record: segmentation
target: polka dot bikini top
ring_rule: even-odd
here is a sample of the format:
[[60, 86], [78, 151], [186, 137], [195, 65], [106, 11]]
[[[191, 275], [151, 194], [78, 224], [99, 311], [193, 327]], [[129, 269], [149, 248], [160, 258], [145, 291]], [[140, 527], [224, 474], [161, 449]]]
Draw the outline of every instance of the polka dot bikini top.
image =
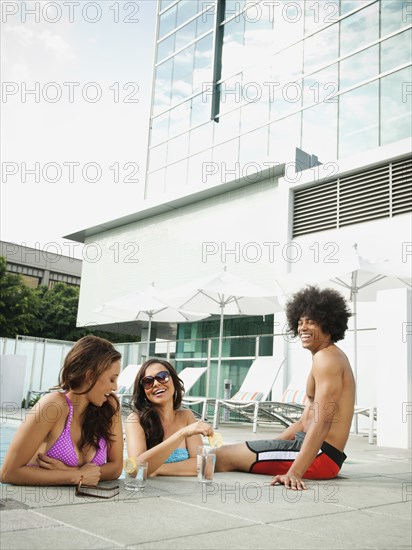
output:
[[[70, 432], [71, 424], [73, 417], [73, 406], [66, 394], [65, 396], [69, 409], [69, 414], [64, 428], [56, 442], [52, 446], [45, 454], [47, 456], [51, 458], [56, 459], [71, 467], [76, 467], [79, 465], [78, 458]], [[100, 438], [98, 443], [99, 447], [94, 457], [90, 462], [101, 466], [107, 462], [107, 444], [104, 438]]]

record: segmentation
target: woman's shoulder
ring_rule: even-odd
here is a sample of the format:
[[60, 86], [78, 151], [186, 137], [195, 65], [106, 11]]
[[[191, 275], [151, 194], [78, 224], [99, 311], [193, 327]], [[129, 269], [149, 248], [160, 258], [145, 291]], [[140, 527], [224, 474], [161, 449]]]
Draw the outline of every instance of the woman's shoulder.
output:
[[180, 420], [186, 424], [188, 424], [192, 423], [196, 421], [196, 419], [193, 413], [190, 409], [177, 409], [176, 413], [179, 419]]

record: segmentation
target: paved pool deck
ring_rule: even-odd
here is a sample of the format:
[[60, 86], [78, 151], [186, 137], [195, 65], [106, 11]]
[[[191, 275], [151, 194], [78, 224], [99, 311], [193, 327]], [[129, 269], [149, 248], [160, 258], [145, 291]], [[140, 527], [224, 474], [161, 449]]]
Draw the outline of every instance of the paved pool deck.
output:
[[[410, 451], [369, 445], [366, 435], [351, 435], [346, 450], [348, 457], [338, 478], [332, 481], [310, 482], [310, 489], [303, 492], [293, 492], [281, 486], [269, 487], [270, 477], [239, 473], [217, 473], [211, 485], [199, 484], [196, 478], [174, 478], [166, 477], [149, 479], [144, 492], [132, 493], [124, 490], [120, 479], [120, 495], [105, 501], [90, 497], [76, 498], [73, 487], [37, 487], [1, 485], [0, 521], [1, 527], [0, 549], [115, 549], [119, 548], [142, 549], [332, 549], [410, 549], [412, 544], [412, 464]], [[226, 443], [267, 438], [280, 431], [280, 427], [259, 427], [258, 433], [253, 434], [251, 426], [222, 424], [219, 429]]]

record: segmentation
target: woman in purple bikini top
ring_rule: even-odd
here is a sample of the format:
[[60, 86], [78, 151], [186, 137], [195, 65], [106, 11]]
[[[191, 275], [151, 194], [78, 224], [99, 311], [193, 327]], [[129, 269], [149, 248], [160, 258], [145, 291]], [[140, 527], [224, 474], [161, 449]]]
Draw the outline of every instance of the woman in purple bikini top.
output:
[[[123, 433], [119, 402], [115, 394], [120, 367], [120, 354], [108, 340], [89, 335], [77, 341], [67, 355], [60, 373], [59, 386], [63, 393], [49, 393], [43, 396], [22, 422], [11, 443], [0, 471], [0, 482], [27, 485], [97, 485], [99, 481], [117, 479], [122, 472], [123, 460]], [[45, 452], [46, 447], [53, 441], [51, 447]]]

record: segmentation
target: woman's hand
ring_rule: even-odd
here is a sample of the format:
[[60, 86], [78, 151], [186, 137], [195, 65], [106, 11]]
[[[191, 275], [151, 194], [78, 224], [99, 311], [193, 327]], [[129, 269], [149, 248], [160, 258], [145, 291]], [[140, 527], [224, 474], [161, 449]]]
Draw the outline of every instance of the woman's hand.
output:
[[78, 470], [82, 476], [82, 484], [87, 485], [96, 486], [100, 480], [101, 474], [101, 470], [99, 466], [91, 463], [87, 463], [82, 466]]
[[51, 470], [67, 470], [71, 468], [59, 460], [51, 458], [46, 455], [42, 453], [38, 453], [37, 458], [37, 463], [39, 467]]
[[188, 425], [184, 429], [184, 433], [185, 437], [190, 437], [194, 435], [213, 436], [213, 429], [210, 425], [206, 423], [201, 421], [197, 421]]

